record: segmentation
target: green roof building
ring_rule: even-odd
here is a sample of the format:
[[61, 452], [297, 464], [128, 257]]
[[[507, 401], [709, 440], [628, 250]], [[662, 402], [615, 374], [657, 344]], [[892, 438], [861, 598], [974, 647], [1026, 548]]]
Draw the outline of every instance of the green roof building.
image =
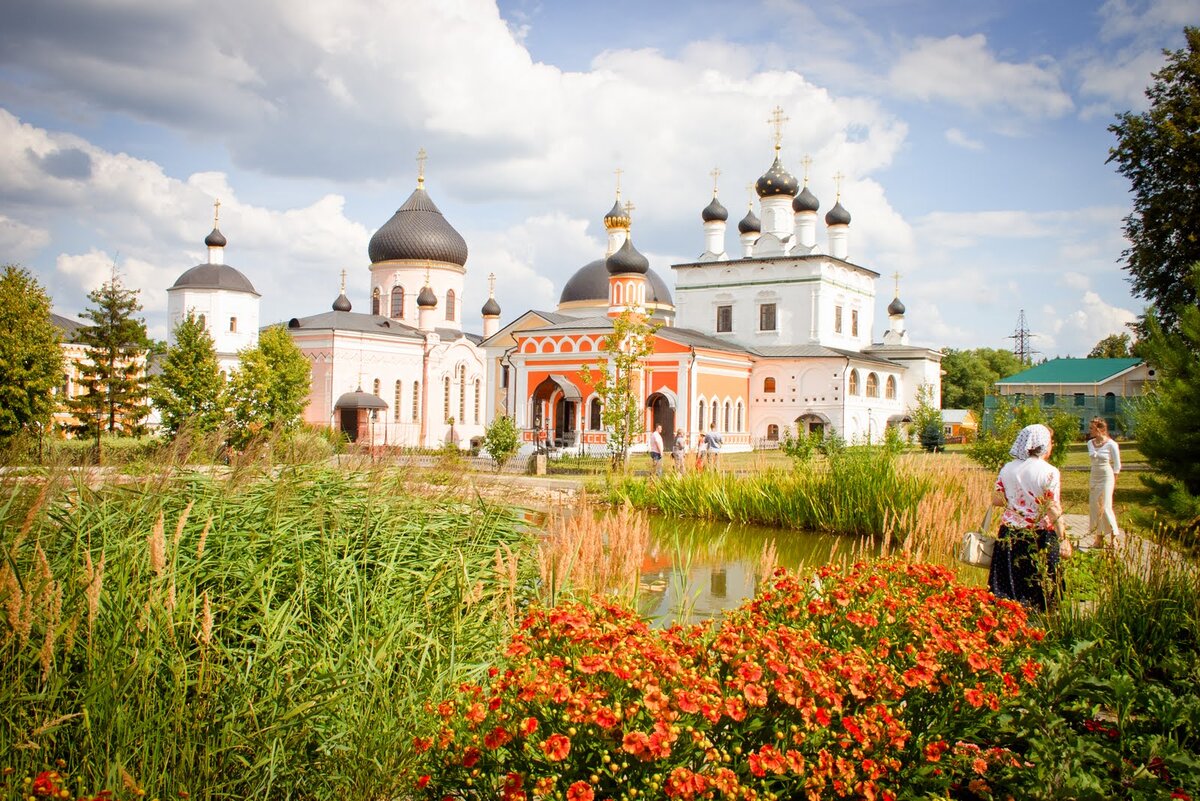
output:
[[1113, 436], [1127, 435], [1128, 423], [1125, 413], [1131, 399], [1143, 394], [1149, 382], [1154, 380], [1155, 370], [1138, 358], [1091, 359], [1087, 358], [1057, 358], [995, 382], [996, 394], [985, 398], [983, 429], [989, 431], [999, 405], [1020, 406], [1036, 403], [1048, 412], [1067, 411], [1079, 418], [1081, 434], [1086, 428], [1087, 422], [1096, 416], [1105, 419]]

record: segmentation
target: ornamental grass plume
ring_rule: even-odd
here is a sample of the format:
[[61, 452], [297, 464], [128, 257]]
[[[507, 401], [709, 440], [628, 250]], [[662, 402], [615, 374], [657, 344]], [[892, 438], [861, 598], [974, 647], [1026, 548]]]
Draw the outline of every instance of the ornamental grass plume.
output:
[[160, 511], [152, 531], [147, 538], [150, 568], [156, 577], [161, 577], [165, 570], [164, 512]]
[[590, 594], [615, 592], [631, 598], [637, 591], [641, 564], [650, 540], [649, 518], [628, 504], [595, 516], [585, 497], [572, 504], [571, 509], [561, 508], [553, 512], [538, 550], [538, 561], [543, 585], [551, 601], [564, 593], [574, 593], [582, 598]]

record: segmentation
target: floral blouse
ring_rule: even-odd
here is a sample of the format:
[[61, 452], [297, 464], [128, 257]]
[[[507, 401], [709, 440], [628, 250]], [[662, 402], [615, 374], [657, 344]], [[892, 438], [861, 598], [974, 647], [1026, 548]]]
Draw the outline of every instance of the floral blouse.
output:
[[1007, 462], [1001, 469], [995, 485], [996, 490], [1003, 492], [1007, 502], [1001, 518], [1001, 525], [1017, 529], [1053, 529], [1054, 520], [1061, 515], [1061, 477], [1058, 469], [1039, 458], [1031, 457], [1024, 460]]

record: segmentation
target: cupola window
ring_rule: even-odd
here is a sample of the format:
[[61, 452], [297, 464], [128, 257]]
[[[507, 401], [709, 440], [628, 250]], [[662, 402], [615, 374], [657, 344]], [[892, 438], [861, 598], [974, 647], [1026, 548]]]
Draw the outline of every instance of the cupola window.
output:
[[371, 305], [371, 315], [380, 315], [380, 289], [377, 287], [372, 290]]
[[395, 286], [391, 291], [391, 312], [390, 316], [394, 319], [404, 319], [404, 307], [405, 293], [402, 286]]
[[446, 321], [454, 321], [456, 313], [455, 300], [455, 294], [453, 290], [448, 290], [446, 294]]

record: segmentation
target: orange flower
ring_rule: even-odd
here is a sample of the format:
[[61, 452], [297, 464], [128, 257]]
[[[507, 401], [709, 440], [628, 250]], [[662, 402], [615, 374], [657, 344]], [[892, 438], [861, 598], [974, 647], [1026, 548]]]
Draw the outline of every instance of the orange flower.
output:
[[591, 786], [587, 782], [581, 781], [576, 781], [567, 789], [567, 801], [593, 801], [594, 797], [594, 792]]
[[748, 703], [752, 706], [761, 707], [766, 706], [768, 700], [768, 696], [765, 690], [759, 684], [749, 683], [743, 689], [743, 693]]
[[533, 734], [538, 729], [538, 720], [532, 717], [527, 717], [520, 723], [520, 731], [522, 735], [527, 737]]
[[567, 736], [560, 734], [553, 734], [544, 741], [542, 745], [542, 749], [547, 758], [552, 761], [562, 761], [567, 757], [571, 749], [571, 741]]

